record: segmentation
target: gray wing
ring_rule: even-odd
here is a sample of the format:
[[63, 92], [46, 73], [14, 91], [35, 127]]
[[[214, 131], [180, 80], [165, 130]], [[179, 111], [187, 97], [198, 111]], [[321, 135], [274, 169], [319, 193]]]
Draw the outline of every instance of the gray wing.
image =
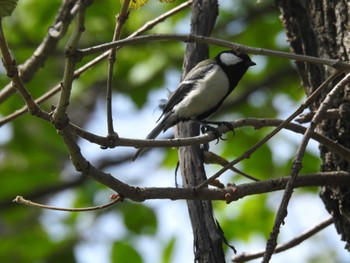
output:
[[164, 107], [163, 112], [159, 119], [165, 114], [171, 111], [175, 105], [177, 105], [194, 87], [194, 83], [200, 79], [204, 78], [208, 71], [210, 71], [215, 65], [212, 60], [204, 60], [198, 64], [189, 72], [170, 98], [167, 103]]

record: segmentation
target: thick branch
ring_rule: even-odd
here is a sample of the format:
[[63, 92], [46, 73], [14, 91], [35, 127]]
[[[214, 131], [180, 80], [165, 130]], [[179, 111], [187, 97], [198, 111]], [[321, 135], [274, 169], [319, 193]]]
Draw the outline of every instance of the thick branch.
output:
[[[187, 200], [220, 200], [225, 201], [228, 203], [238, 200], [247, 196], [272, 192], [285, 189], [289, 177], [285, 177], [249, 183], [237, 185], [238, 186], [229, 186], [225, 188], [205, 188], [198, 190], [195, 188], [177, 188], [137, 187], [130, 186], [125, 184], [111, 176], [100, 171], [95, 168], [84, 159], [82, 158], [79, 150], [75, 152], [72, 156], [74, 160], [75, 164], [79, 164], [78, 166], [80, 170], [89, 176], [114, 190], [125, 198], [135, 201], [143, 201], [153, 199]], [[326, 185], [337, 186], [342, 186], [350, 184], [350, 174], [345, 172], [331, 172], [329, 173], [323, 173], [304, 175], [297, 178], [294, 186], [295, 188], [313, 186], [322, 186]], [[86, 165], [80, 166], [85, 163]]]

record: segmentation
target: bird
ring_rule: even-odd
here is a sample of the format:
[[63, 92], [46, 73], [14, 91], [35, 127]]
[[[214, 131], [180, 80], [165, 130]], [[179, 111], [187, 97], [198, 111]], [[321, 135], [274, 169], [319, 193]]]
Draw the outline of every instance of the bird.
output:
[[[157, 121], [158, 125], [150, 132], [146, 139], [154, 139], [162, 132], [179, 123], [184, 121], [195, 120], [200, 122], [206, 119], [218, 110], [228, 95], [232, 92], [248, 69], [250, 67], [256, 65], [247, 54], [238, 52], [234, 50], [227, 50], [221, 52], [212, 59], [208, 59], [198, 63], [184, 78], [162, 108], [163, 112]], [[135, 161], [147, 148], [141, 147], [137, 151], [130, 161]]]

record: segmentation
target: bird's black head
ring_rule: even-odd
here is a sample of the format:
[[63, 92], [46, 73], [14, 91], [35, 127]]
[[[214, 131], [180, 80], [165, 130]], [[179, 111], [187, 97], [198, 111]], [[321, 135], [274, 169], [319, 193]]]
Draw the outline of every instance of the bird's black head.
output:
[[228, 50], [230, 51], [224, 51], [218, 54], [215, 58], [216, 61], [220, 67], [224, 70], [228, 77], [230, 81], [230, 85], [232, 89], [236, 86], [239, 81], [243, 76], [249, 67], [256, 65], [257, 64], [253, 62], [248, 55], [243, 53], [239, 53], [233, 50]]

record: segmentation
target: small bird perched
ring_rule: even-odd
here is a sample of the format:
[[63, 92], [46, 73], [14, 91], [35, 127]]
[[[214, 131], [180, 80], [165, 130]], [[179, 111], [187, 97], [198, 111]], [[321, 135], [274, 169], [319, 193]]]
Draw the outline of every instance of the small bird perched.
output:
[[[186, 76], [171, 96], [163, 108], [163, 112], [158, 120], [162, 119], [159, 123], [150, 133], [146, 139], [154, 139], [162, 132], [182, 121], [193, 120], [201, 121], [207, 118], [218, 110], [226, 97], [231, 93], [250, 66], [256, 65], [247, 54], [240, 54], [232, 50], [220, 52], [214, 59], [208, 59], [201, 62], [194, 67]], [[145, 148], [139, 148], [131, 160], [135, 161], [139, 155], [145, 151]]]

